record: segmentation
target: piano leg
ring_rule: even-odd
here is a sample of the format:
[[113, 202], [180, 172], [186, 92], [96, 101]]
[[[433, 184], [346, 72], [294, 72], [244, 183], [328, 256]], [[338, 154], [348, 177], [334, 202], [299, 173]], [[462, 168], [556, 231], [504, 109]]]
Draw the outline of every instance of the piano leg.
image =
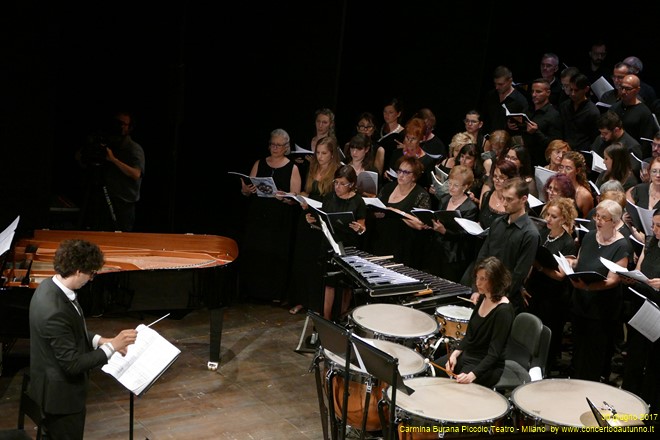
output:
[[209, 361], [207, 365], [208, 369], [215, 372], [219, 367], [220, 359], [221, 339], [225, 307], [209, 308], [210, 330], [209, 357]]

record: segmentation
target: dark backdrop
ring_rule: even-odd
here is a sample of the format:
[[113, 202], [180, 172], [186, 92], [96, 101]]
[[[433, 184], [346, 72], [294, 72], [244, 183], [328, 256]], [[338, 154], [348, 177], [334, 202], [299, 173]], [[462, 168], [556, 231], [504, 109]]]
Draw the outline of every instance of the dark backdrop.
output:
[[601, 2], [556, 6], [540, 12], [523, 1], [450, 2], [438, 1], [404, 1], [394, 8], [375, 1], [269, 2], [265, 6], [248, 2], [215, 5], [199, 2], [173, 1], [152, 5], [94, 2], [65, 6], [26, 0], [9, 7], [2, 17], [2, 45], [6, 45], [0, 66], [0, 131], [3, 159], [1, 226], [21, 214], [21, 232], [37, 228], [73, 226], [67, 218], [48, 209], [62, 199], [84, 206], [86, 182], [72, 156], [106, 111], [119, 107], [133, 110], [137, 124], [132, 137], [144, 147], [147, 161], [136, 230], [148, 232], [203, 233], [224, 235], [240, 239], [245, 202], [240, 196], [237, 178], [226, 175], [228, 170], [248, 173], [253, 162], [266, 154], [269, 131], [279, 127], [288, 130], [294, 142], [306, 147], [313, 134], [315, 109], [325, 106], [335, 110], [338, 138], [343, 144], [352, 134], [358, 113], [368, 110], [380, 117], [384, 101], [396, 96], [404, 102], [404, 120], [420, 107], [431, 107], [438, 119], [436, 132], [447, 144], [454, 133], [463, 129], [461, 121], [466, 110], [478, 105], [482, 95], [492, 87], [491, 73], [498, 64], [510, 66], [518, 83], [538, 77], [541, 53], [556, 52], [563, 64], [583, 64], [592, 41], [602, 37], [608, 44], [608, 64], [632, 54], [645, 62], [643, 79], [658, 86], [656, 19], [645, 2], [629, 1], [614, 11], [604, 10]]

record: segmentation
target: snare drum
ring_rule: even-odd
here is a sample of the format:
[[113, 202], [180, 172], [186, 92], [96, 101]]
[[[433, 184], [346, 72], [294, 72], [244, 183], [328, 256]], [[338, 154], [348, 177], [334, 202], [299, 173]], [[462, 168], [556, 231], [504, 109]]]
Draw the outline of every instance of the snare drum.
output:
[[437, 307], [435, 313], [435, 317], [440, 326], [440, 334], [449, 338], [460, 340], [465, 336], [470, 318], [473, 311], [473, 308], [455, 305], [447, 305], [443, 306]]
[[[596, 419], [589, 406], [587, 398], [596, 406], [612, 426], [642, 425], [650, 407], [641, 399], [632, 393], [603, 383], [574, 379], [545, 379], [521, 385], [512, 391], [510, 399], [514, 407], [513, 416], [516, 426], [537, 426], [545, 429], [549, 426], [570, 426], [574, 427], [591, 426], [598, 426]], [[603, 402], [607, 402], [616, 412], [615, 417]]]
[[[373, 431], [380, 430], [381, 426], [377, 406], [382, 397], [382, 389], [386, 384], [379, 384], [378, 380], [365, 371], [351, 364], [349, 374], [349, 397], [347, 407], [347, 424], [359, 429], [361, 428], [364, 411], [365, 399], [367, 391], [367, 382], [371, 378], [372, 387], [367, 418], [366, 431]], [[404, 379], [426, 374], [430, 370], [422, 356], [413, 350], [390, 341], [371, 339], [366, 339], [368, 343], [398, 359], [398, 369], [400, 374]], [[337, 418], [341, 418], [343, 405], [345, 359], [327, 350], [323, 350], [327, 373], [336, 372], [332, 377], [334, 407]]]
[[438, 333], [438, 323], [431, 315], [416, 309], [404, 306], [392, 304], [367, 304], [355, 308], [349, 316], [349, 320], [354, 323], [355, 333], [361, 336], [368, 338], [389, 340], [423, 352], [427, 340]]
[[[434, 377], [415, 377], [403, 382], [415, 391], [408, 396], [397, 388], [395, 405], [398, 439], [436, 439], [443, 436], [462, 435], [485, 435], [491, 433], [492, 426], [501, 426], [510, 411], [510, 404], [508, 399], [496, 391], [478, 384], [459, 384], [454, 379]], [[392, 401], [392, 387], [387, 387], [385, 399], [389, 407]]]

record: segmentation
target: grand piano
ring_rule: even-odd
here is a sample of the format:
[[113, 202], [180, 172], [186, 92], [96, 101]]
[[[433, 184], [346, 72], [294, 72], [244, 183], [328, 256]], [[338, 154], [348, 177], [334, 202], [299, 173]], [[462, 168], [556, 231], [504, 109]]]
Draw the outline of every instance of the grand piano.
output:
[[170, 312], [172, 317], [181, 318], [194, 309], [208, 308], [210, 317], [209, 369], [217, 370], [220, 359], [220, 348], [224, 309], [231, 303], [236, 291], [236, 268], [234, 262], [238, 256], [238, 247], [235, 241], [226, 237], [211, 235], [77, 231], [36, 230], [31, 237], [19, 238], [4, 257], [3, 276], [0, 286], [0, 341], [6, 354], [17, 338], [29, 338], [28, 308], [32, 294], [41, 281], [54, 275], [53, 262], [54, 253], [61, 241], [67, 239], [84, 239], [99, 245], [105, 256], [105, 264], [90, 283], [83, 287], [79, 298], [86, 315], [125, 313], [141, 314]]

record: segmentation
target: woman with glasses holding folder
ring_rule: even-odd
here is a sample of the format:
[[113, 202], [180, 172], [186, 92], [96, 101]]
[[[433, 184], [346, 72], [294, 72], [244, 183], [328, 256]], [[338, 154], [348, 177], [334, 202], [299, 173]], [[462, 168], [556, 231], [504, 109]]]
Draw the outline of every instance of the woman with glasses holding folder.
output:
[[[357, 175], [354, 168], [348, 164], [336, 169], [333, 182], [334, 190], [323, 197], [321, 210], [326, 213], [351, 213], [354, 220], [347, 223], [335, 223], [327, 225], [335, 242], [341, 242], [344, 247], [360, 247], [360, 237], [366, 230], [365, 222], [367, 210], [364, 200], [357, 192]], [[324, 286], [323, 316], [330, 321], [333, 317], [333, 310], [335, 295], [335, 288], [341, 286], [337, 279], [332, 279]], [[344, 288], [339, 315], [341, 317], [347, 312], [350, 304], [350, 289]], [[310, 213], [305, 215], [309, 224], [318, 224], [314, 215]], [[321, 258], [324, 259], [330, 245], [326, 240], [322, 248]]]
[[[572, 360], [574, 371], [573, 378], [605, 382], [609, 381], [611, 359], [613, 355], [617, 326], [621, 326], [622, 300], [622, 291], [619, 275], [607, 269], [600, 260], [600, 256], [627, 268], [629, 259], [632, 258], [632, 249], [629, 241], [616, 228], [623, 212], [620, 204], [612, 200], [604, 200], [598, 204], [593, 217], [596, 223], [596, 229], [587, 233], [581, 243], [577, 258], [567, 258], [575, 273], [569, 277], [574, 289], [571, 302], [571, 317], [574, 347]], [[590, 274], [584, 272], [595, 272], [602, 275], [601, 279], [588, 279]]]

